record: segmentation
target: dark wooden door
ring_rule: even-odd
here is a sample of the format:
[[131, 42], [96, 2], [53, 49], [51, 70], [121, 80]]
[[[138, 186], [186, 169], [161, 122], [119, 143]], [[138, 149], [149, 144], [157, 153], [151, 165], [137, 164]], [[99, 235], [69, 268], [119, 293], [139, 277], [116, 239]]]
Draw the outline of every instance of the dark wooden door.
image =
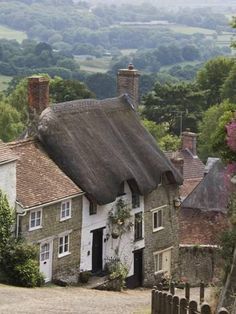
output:
[[142, 286], [143, 276], [143, 251], [142, 249], [133, 252], [134, 264], [134, 275], [130, 277], [127, 278], [126, 283], [127, 288], [134, 288]]
[[93, 235], [92, 250], [92, 271], [93, 273], [97, 273], [102, 271], [103, 257], [103, 228], [101, 229], [97, 229], [92, 231]]

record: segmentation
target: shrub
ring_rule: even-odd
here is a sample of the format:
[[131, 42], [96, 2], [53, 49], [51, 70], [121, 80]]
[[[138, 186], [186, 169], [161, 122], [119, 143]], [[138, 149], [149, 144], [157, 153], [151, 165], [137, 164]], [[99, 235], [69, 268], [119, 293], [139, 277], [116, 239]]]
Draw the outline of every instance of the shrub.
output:
[[39, 266], [37, 261], [32, 259], [28, 259], [24, 264], [16, 265], [15, 265], [14, 269], [14, 273], [13, 277], [14, 283], [25, 287], [31, 287], [42, 286], [44, 282], [44, 280], [43, 276], [40, 272], [39, 270]]
[[[125, 287], [125, 280], [128, 274], [128, 270], [127, 266], [122, 263], [119, 259], [120, 258], [110, 258], [106, 264], [106, 268], [109, 274], [109, 278], [110, 280], [119, 279], [119, 287], [115, 290], [120, 290]], [[118, 285], [118, 282], [117, 283]]]

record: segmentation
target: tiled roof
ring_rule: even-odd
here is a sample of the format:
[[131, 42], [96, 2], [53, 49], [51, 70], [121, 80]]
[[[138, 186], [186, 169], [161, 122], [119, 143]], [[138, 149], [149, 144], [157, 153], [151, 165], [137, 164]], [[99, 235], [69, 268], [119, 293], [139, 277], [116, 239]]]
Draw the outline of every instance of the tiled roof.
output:
[[180, 194], [183, 199], [187, 197], [196, 187], [200, 182], [201, 182], [202, 178], [197, 178], [193, 179], [185, 179], [183, 184], [184, 185], [180, 186]]
[[219, 245], [219, 239], [220, 235], [229, 225], [226, 214], [219, 212], [204, 212], [200, 210], [196, 209], [191, 209], [185, 208], [180, 210], [179, 223], [179, 235], [180, 245]]
[[9, 142], [8, 146], [14, 154], [18, 156], [16, 172], [17, 172], [17, 201], [25, 208], [36, 206], [58, 200], [78, 194], [82, 192], [80, 188], [76, 186], [48, 156], [44, 151], [38, 141], [34, 140], [26, 140], [10, 143]]
[[7, 147], [7, 144], [3, 143], [0, 139], [0, 163], [2, 163], [12, 161], [17, 159], [16, 155]]
[[193, 156], [189, 150], [185, 149], [177, 152], [167, 152], [165, 153], [166, 155], [169, 159], [174, 158], [181, 158], [184, 160], [183, 175], [184, 181], [185, 179], [189, 179], [202, 178], [204, 175], [204, 170], [205, 166], [201, 160], [196, 156]]

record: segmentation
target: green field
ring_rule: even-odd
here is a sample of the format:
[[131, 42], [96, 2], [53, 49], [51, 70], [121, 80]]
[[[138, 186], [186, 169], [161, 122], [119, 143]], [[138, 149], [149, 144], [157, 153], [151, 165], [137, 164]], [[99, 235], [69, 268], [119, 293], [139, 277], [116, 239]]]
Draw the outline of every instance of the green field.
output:
[[182, 25], [176, 24], [172, 24], [174, 25], [167, 25], [168, 28], [175, 32], [184, 34], [191, 35], [196, 33], [200, 33], [206, 35], [212, 35], [216, 33], [214, 30], [203, 28], [193, 27]]
[[122, 49], [121, 52], [123, 56], [129, 56], [129, 55], [134, 53], [138, 50], [136, 49]]
[[83, 56], [75, 56], [75, 60], [77, 61], [80, 66], [80, 69], [91, 73], [104, 73], [108, 71], [110, 67], [111, 57], [103, 56], [105, 57], [97, 58], [94, 57], [86, 58]]
[[2, 91], [6, 89], [7, 89], [8, 85], [8, 84], [11, 80], [13, 78], [9, 76], [5, 76], [0, 74], [0, 91]]
[[18, 41], [18, 42], [22, 42], [23, 40], [27, 38], [27, 36], [25, 32], [19, 31], [14, 30], [4, 26], [0, 25], [0, 38], [6, 38], [4, 39], [14, 40], [14, 39]]

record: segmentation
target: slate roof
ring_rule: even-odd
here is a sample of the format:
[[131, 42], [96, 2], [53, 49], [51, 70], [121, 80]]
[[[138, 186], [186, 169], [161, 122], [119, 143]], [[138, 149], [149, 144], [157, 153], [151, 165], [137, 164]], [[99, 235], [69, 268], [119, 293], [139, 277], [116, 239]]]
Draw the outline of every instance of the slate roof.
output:
[[70, 178], [100, 204], [106, 204], [114, 201], [117, 195], [120, 185], [124, 181], [135, 181], [140, 194], [144, 195], [149, 193], [156, 188], [161, 181], [162, 174], [167, 173], [173, 183], [182, 184], [182, 177], [175, 169], [171, 163], [157, 146], [156, 142], [141, 124], [137, 113], [133, 110], [131, 105], [127, 96], [124, 95], [117, 98], [107, 99], [101, 101], [88, 99], [86, 100], [79, 100], [58, 104], [44, 110], [39, 119], [38, 135], [41, 142], [51, 157]]
[[17, 182], [16, 184], [17, 200], [24, 208], [28, 208], [44, 204], [72, 196], [74, 196], [82, 192], [81, 189], [74, 184], [47, 155], [38, 141], [30, 139], [29, 140], [13, 142], [8, 144], [8, 149], [18, 157], [16, 168]]
[[229, 199], [230, 195], [235, 188], [233, 184], [230, 181], [230, 179], [222, 162], [219, 160], [213, 164], [208, 173], [192, 192], [189, 195], [183, 202], [182, 205], [183, 208], [187, 208], [200, 209], [204, 211], [220, 211], [226, 213], [227, 211], [227, 206]]
[[216, 212], [210, 211], [208, 212], [197, 209], [188, 208], [180, 209], [179, 222], [179, 237], [180, 245], [219, 245], [219, 237], [220, 233], [230, 226], [229, 225], [228, 220], [226, 214], [220, 212]]
[[7, 144], [6, 144], [0, 140], [0, 164], [3, 163], [7, 162], [14, 161], [17, 159], [16, 155], [8, 148]]

